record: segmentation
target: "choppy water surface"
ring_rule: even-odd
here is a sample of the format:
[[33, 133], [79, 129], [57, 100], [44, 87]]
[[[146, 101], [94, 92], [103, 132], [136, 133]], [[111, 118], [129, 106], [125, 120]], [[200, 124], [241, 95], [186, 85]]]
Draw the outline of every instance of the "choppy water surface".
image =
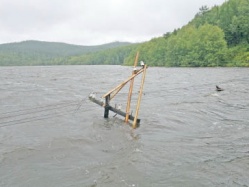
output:
[[[73, 186], [77, 187], [110, 186], [152, 187], [165, 186], [197, 186], [249, 186], [249, 70], [237, 68], [148, 68], [140, 113], [141, 125], [138, 129], [134, 130], [123, 122], [123, 118], [111, 113], [109, 119], [103, 119], [103, 109], [87, 99], [88, 94], [95, 90], [98, 97], [117, 85], [130, 75], [132, 68], [119, 66], [57, 66], [53, 67], [0, 67], [0, 186], [7, 187], [34, 187], [55, 186], [62, 187]], [[126, 105], [127, 89], [123, 89], [112, 103]], [[137, 95], [138, 85], [134, 88], [133, 109]], [[226, 90], [222, 92], [215, 92], [215, 84]], [[140, 83], [139, 77], [136, 84]]]

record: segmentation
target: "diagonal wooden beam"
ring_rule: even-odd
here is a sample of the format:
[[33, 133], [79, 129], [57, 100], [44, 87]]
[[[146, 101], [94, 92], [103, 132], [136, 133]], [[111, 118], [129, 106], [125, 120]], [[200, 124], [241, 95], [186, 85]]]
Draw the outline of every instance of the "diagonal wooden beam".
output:
[[[128, 96], [126, 108], [126, 111], [125, 122], [128, 122], [129, 119], [130, 107], [131, 100], [132, 94], [133, 89], [134, 81], [135, 78], [133, 78], [132, 80], [131, 78], [130, 84]], [[134, 70], [132, 71], [132, 75], [136, 74], [136, 67], [138, 62], [139, 52], [137, 52], [134, 63]]]
[[102, 98], [105, 98], [106, 97], [116, 90], [117, 90], [121, 87], [123, 87], [132, 79], [143, 72], [144, 70], [144, 68], [141, 68], [137, 73], [131, 76], [123, 82], [116, 87], [111, 90], [102, 96]]
[[141, 100], [143, 93], [143, 89], [145, 80], [147, 65], [145, 65], [144, 68], [144, 70], [142, 78], [140, 87], [139, 96], [138, 98], [136, 110], [133, 123], [133, 127], [134, 129], [137, 128], [137, 120], [140, 107]]
[[110, 99], [110, 100], [117, 95], [117, 93], [127, 84], [125, 84], [118, 89], [113, 92], [112, 93]]

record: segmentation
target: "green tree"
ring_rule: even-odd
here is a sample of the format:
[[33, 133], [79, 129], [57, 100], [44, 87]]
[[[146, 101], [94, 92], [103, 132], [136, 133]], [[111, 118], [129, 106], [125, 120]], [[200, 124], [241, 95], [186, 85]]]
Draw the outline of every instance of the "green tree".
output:
[[187, 26], [182, 29], [176, 36], [172, 36], [169, 40], [167, 48], [167, 55], [169, 59], [171, 67], [172, 66], [212, 66], [218, 65], [225, 66], [225, 58], [227, 47], [226, 42], [224, 39], [224, 34], [222, 30], [218, 27], [207, 24], [204, 25], [197, 28], [193, 26]]

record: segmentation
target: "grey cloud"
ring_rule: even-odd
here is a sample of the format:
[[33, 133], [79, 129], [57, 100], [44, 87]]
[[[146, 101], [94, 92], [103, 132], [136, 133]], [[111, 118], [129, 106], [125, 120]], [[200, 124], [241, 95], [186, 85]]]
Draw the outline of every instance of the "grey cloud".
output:
[[123, 41], [127, 40], [133, 42], [148, 40], [153, 37], [162, 35], [186, 24], [192, 19], [202, 5], [206, 5], [211, 6], [223, 3], [225, 0], [145, 0], [90, 0], [63, 0], [65, 1], [57, 0], [0, 0], [0, 43], [2, 43], [32, 39], [51, 41], [58, 41], [86, 45], [97, 44], [119, 40]]

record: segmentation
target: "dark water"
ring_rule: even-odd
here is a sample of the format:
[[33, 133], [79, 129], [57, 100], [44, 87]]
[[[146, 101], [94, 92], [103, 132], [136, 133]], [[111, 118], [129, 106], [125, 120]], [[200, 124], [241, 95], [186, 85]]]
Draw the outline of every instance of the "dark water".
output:
[[[71, 187], [118, 186], [147, 187], [171, 186], [175, 187], [226, 186], [249, 186], [249, 69], [231, 68], [148, 68], [140, 112], [141, 124], [140, 128], [134, 130], [123, 122], [123, 118], [111, 113], [109, 119], [103, 119], [103, 109], [86, 98], [90, 92], [96, 91], [98, 97], [117, 85], [130, 75], [132, 68], [119, 66], [57, 66], [53, 67], [0, 67], [0, 186], [7, 187], [42, 187], [46, 186]], [[112, 103], [126, 105], [127, 89], [124, 89]], [[135, 105], [140, 77], [134, 89], [133, 109]], [[222, 92], [215, 92], [215, 84], [226, 90]]]

